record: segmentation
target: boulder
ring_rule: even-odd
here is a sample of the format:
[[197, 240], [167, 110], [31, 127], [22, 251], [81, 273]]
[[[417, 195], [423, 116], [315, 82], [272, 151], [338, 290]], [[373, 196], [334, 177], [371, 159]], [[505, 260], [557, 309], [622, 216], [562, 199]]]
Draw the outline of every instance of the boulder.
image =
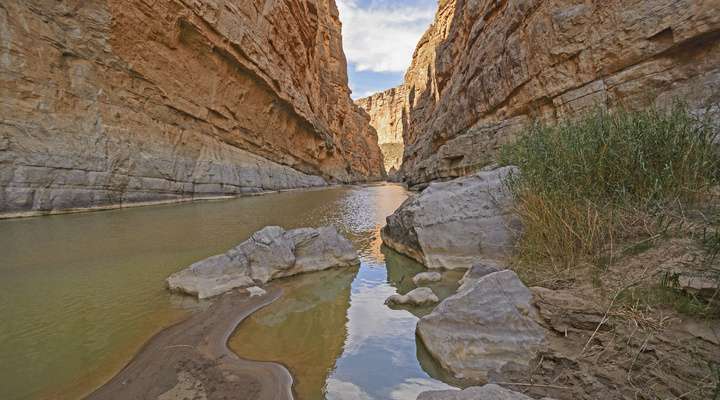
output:
[[537, 314], [531, 304], [533, 294], [510, 269], [490, 273], [479, 278], [466, 280], [456, 294], [444, 300], [428, 315], [420, 319], [417, 326], [417, 334], [429, 352], [440, 364], [443, 368], [459, 379], [465, 379], [473, 382], [486, 383], [491, 379], [507, 372], [526, 372], [530, 362], [541, 349], [545, 342], [545, 330], [536, 322]]
[[256, 286], [259, 282], [263, 284], [273, 279], [295, 275], [300, 273], [323, 270], [334, 267], [345, 267], [359, 264], [358, 254], [349, 241], [338, 233], [334, 227], [310, 228], [303, 228], [286, 231], [281, 227], [269, 226], [253, 234], [251, 238], [241, 243], [224, 254], [214, 256], [195, 263], [187, 268], [172, 275], [166, 280], [170, 290], [177, 291], [196, 296], [201, 299], [218, 295], [235, 288]]
[[489, 263], [485, 262], [480, 262], [482, 263], [477, 263], [470, 267], [465, 273], [459, 282], [460, 286], [461, 291], [463, 286], [466, 283], [470, 284], [489, 274], [500, 271], [502, 268], [494, 264]]
[[489, 384], [479, 387], [470, 387], [463, 390], [444, 390], [423, 392], [418, 396], [417, 400], [531, 400], [533, 399], [525, 395], [502, 387], [494, 384]]
[[415, 285], [420, 285], [424, 283], [437, 282], [442, 280], [442, 274], [438, 272], [424, 272], [416, 275], [411, 279]]
[[447, 269], [468, 268], [478, 260], [488, 260], [501, 259], [509, 253], [513, 245], [516, 234], [520, 227], [520, 221], [510, 212], [511, 198], [503, 181], [508, 175], [517, 171], [516, 167], [503, 167], [485, 171], [466, 177], [447, 182], [433, 183], [423, 191], [411, 197], [392, 215], [387, 218], [387, 224], [382, 231], [382, 237], [385, 244], [399, 252], [408, 255], [429, 268], [436, 269], [443, 268]]
[[431, 289], [426, 287], [421, 287], [413, 290], [404, 295], [396, 294], [393, 295], [388, 298], [385, 303], [391, 305], [412, 305], [416, 306], [427, 305], [437, 303], [439, 299]]

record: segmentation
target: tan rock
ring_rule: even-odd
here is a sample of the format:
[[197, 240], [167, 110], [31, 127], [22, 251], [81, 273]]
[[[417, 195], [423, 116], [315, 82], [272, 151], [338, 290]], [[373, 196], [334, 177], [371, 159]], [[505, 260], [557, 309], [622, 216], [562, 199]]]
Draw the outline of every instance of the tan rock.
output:
[[[374, 119], [403, 120], [405, 151], [401, 175], [412, 185], [434, 180], [471, 174], [491, 162], [501, 145], [509, 141], [534, 118], [555, 121], [575, 115], [593, 106], [640, 108], [652, 103], [667, 104], [675, 95], [698, 107], [720, 99], [720, 0], [617, 0], [590, 2], [579, 0], [471, 1], [441, 0], [435, 20], [418, 44], [403, 85], [397, 92], [404, 92], [403, 107], [395, 99], [387, 110], [373, 111]], [[391, 116], [376, 117], [385, 113], [397, 113]]]
[[338, 12], [334, 1], [188, 0], [110, 0], [86, 2], [61, 2], [50, 0], [7, 0], [0, 7], [0, 213], [37, 212], [165, 200], [169, 201], [383, 178], [382, 157], [368, 116], [350, 99]]
[[378, 142], [384, 157], [384, 163], [385, 169], [389, 174], [400, 169], [402, 163], [404, 146], [403, 138], [405, 121], [403, 119], [403, 110], [406, 105], [406, 92], [404, 86], [399, 86], [355, 101], [362, 108], [370, 115], [370, 123], [376, 129], [378, 136]]

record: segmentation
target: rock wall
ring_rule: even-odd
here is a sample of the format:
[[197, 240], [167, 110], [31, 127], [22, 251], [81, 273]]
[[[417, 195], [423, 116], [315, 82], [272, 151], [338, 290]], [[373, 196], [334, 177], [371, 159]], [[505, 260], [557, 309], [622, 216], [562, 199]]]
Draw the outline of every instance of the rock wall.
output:
[[697, 107], [720, 99], [720, 0], [611, 0], [605, 1], [569, 0], [441, 0], [435, 20], [418, 44], [404, 83], [405, 93], [403, 119], [405, 150], [402, 172], [409, 184], [415, 184], [469, 174], [491, 162], [499, 147], [535, 118], [552, 121], [575, 115], [594, 105], [635, 108], [654, 103], [665, 104], [677, 96]]
[[90, 0], [86, 1], [10, 0], [0, 2], [0, 213], [5, 214], [103, 206], [152, 201], [172, 201], [202, 197], [378, 179], [383, 177], [381, 154], [367, 115], [350, 100], [337, 8], [333, 0]]
[[379, 144], [384, 157], [384, 164], [386, 172], [390, 173], [399, 170], [402, 164], [404, 145], [403, 139], [404, 129], [404, 123], [403, 114], [406, 104], [406, 92], [404, 86], [400, 86], [360, 99], [356, 100], [356, 104], [363, 108], [369, 115], [371, 119], [371, 124], [377, 131]]

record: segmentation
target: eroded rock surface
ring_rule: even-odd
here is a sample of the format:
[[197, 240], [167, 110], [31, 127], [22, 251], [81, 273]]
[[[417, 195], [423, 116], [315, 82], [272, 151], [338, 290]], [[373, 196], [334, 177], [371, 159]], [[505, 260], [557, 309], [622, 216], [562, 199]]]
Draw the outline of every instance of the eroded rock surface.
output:
[[359, 264], [358, 255], [349, 240], [338, 234], [334, 227], [310, 228], [303, 228], [286, 231], [280, 227], [271, 226], [258, 231], [249, 239], [223, 254], [214, 256], [198, 262], [170, 276], [167, 280], [168, 287], [172, 290], [196, 296], [201, 299], [215, 296], [235, 288], [256, 286], [256, 282], [264, 284], [273, 279], [336, 267], [345, 267]]
[[468, 268], [478, 260], [487, 259], [500, 259], [510, 252], [520, 224], [510, 211], [511, 197], [502, 181], [509, 174], [518, 171], [513, 167], [503, 167], [447, 182], [432, 183], [428, 188], [405, 201], [395, 213], [387, 218], [387, 224], [382, 231], [382, 237], [385, 244], [399, 252], [407, 255], [430, 268], [444, 268], [449, 269]]
[[448, 371], [457, 378], [482, 383], [501, 377], [505, 374], [527, 372], [531, 360], [538, 354], [545, 342], [545, 330], [535, 321], [538, 317], [532, 305], [532, 293], [510, 269], [486, 274], [477, 280], [466, 280], [456, 294], [444, 300], [428, 315], [420, 319], [417, 326], [417, 334], [431, 355]]
[[590, 2], [583, 0], [533, 0], [477, 1], [442, 0], [433, 23], [418, 43], [403, 84], [397, 91], [404, 94], [401, 108], [393, 101], [385, 110], [377, 111], [375, 119], [399, 121], [404, 130], [405, 151], [401, 174], [412, 185], [437, 179], [467, 175], [492, 162], [499, 147], [510, 140], [534, 118], [556, 121], [578, 114], [596, 105], [612, 107], [640, 108], [652, 103], [667, 104], [675, 95], [697, 107], [720, 100], [720, 0], [615, 0]]
[[334, 1], [193, 0], [111, 0], [76, 2], [45, 0], [10, 0], [0, 3], [0, 214], [33, 212], [181, 200], [376, 179], [383, 177], [382, 158], [368, 115], [351, 101], [340, 31], [340, 21]]

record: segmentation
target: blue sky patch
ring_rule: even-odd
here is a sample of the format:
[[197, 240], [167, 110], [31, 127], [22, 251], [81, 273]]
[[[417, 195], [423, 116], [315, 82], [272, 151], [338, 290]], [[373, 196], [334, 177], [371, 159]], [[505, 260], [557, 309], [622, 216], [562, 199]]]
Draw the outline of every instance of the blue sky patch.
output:
[[360, 98], [398, 85], [402, 82], [404, 74], [411, 61], [412, 54], [418, 41], [433, 20], [437, 5], [437, 0], [337, 0], [343, 27], [343, 44], [348, 63], [348, 73], [353, 98]]

